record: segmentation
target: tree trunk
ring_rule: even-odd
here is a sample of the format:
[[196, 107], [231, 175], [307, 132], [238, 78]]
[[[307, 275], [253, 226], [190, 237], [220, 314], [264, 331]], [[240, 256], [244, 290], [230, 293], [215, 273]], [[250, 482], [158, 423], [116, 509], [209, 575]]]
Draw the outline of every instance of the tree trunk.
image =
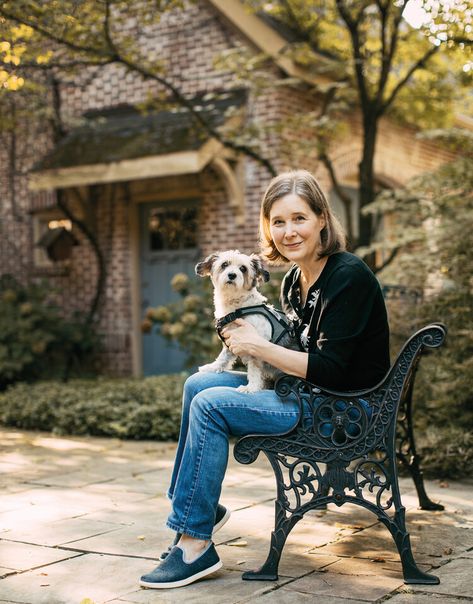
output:
[[[359, 167], [360, 196], [359, 201], [359, 233], [357, 242], [358, 246], [368, 246], [371, 242], [373, 234], [372, 231], [372, 216], [362, 214], [362, 209], [374, 200], [375, 196], [375, 182], [374, 161], [377, 133], [377, 119], [370, 116], [364, 117], [363, 124], [363, 152]], [[375, 259], [374, 254], [370, 254], [365, 260], [370, 267], [374, 269]]]

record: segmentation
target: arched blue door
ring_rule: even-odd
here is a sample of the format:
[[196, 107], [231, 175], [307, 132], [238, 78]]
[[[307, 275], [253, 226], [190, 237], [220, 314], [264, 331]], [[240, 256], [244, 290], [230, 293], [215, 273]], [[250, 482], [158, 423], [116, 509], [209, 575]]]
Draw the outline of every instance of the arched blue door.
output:
[[[197, 200], [173, 202], [140, 204], [140, 254], [141, 276], [141, 303], [143, 315], [147, 308], [165, 304], [179, 299], [179, 294], [172, 290], [170, 282], [175, 273], [184, 273], [190, 276], [195, 275], [194, 268], [199, 256], [197, 245]], [[145, 376], [178, 372], [184, 368], [185, 354], [176, 344], [168, 342], [154, 331], [149, 334], [143, 334], [143, 372]]]

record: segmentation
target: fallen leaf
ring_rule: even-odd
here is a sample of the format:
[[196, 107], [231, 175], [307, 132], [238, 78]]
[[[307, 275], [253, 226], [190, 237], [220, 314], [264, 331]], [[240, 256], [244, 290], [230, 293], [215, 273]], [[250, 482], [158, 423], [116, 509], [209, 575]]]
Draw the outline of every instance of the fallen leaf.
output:
[[443, 555], [451, 555], [453, 552], [453, 548], [451, 547], [447, 547], [448, 548], [445, 548], [443, 553], [445, 554]]
[[40, 584], [40, 587], [43, 587], [50, 586], [50, 584]]
[[384, 563], [386, 562], [385, 558], [381, 557], [376, 557], [370, 560], [373, 562], [378, 563]]
[[245, 560], [240, 560], [235, 563], [238, 565], [240, 565], [245, 563], [247, 561]]
[[239, 547], [244, 547], [248, 545], [247, 541], [243, 540], [235, 540], [237, 541], [230, 542], [225, 545]]
[[95, 602], [91, 599], [87, 597], [81, 600], [80, 604], [95, 604]]
[[449, 483], [445, 481], [441, 481], [439, 484], [439, 487], [442, 488], [449, 488]]
[[139, 535], [138, 537], [137, 535], [137, 540], [145, 540], [145, 536], [143, 535]]
[[39, 576], [48, 576], [48, 573], [43, 572], [39, 574], [41, 575]]

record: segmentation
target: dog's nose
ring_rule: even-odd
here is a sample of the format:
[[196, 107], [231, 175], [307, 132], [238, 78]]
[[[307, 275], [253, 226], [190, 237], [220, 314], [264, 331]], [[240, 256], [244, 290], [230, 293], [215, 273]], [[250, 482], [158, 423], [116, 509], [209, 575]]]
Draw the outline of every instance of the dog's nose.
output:
[[227, 275], [228, 279], [232, 280], [236, 279], [237, 276], [236, 273], [230, 273]]

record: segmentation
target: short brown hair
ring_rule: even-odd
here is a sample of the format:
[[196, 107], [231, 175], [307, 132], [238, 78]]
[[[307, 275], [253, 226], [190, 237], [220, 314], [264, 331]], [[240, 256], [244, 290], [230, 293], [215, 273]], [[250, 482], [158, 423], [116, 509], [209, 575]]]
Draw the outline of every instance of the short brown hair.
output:
[[272, 264], [281, 264], [289, 261], [277, 249], [271, 237], [269, 219], [271, 208], [276, 201], [289, 194], [295, 194], [304, 199], [315, 214], [324, 217], [325, 225], [321, 232], [321, 248], [318, 254], [319, 258], [325, 257], [346, 249], [346, 236], [341, 225], [331, 209], [324, 194], [314, 176], [306, 170], [296, 170], [283, 173], [272, 179], [263, 197], [260, 214], [260, 238], [261, 254], [266, 261]]

